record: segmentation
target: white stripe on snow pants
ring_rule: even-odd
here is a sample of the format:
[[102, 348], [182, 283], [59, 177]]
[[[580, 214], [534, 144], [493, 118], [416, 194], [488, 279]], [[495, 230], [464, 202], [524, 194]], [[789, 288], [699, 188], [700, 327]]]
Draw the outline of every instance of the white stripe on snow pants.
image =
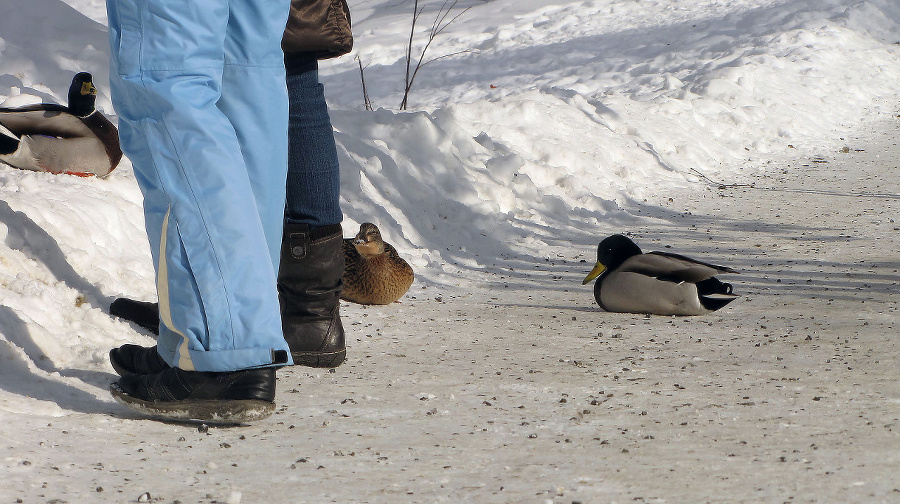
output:
[[119, 118], [121, 146], [132, 163], [143, 196], [146, 225], [157, 276], [161, 320], [158, 352], [170, 365], [196, 371], [227, 371], [290, 362], [290, 354], [282, 332], [276, 282], [284, 214], [288, 111], [283, 58], [280, 44], [289, 11], [290, 0], [108, 0], [112, 99]]

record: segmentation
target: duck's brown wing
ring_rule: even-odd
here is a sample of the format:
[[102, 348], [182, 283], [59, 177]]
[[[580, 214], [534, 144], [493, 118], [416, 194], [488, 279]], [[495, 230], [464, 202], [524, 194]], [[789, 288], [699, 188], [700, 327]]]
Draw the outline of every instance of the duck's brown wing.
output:
[[391, 266], [397, 276], [405, 281], [408, 279], [411, 285], [414, 274], [410, 265], [403, 259], [392, 245], [384, 243], [385, 253], [390, 259]]
[[348, 271], [351, 271], [357, 268], [362, 258], [354, 245], [354, 239], [350, 238], [344, 238], [342, 244], [342, 251], [345, 262], [345, 270], [344, 276], [346, 276]]

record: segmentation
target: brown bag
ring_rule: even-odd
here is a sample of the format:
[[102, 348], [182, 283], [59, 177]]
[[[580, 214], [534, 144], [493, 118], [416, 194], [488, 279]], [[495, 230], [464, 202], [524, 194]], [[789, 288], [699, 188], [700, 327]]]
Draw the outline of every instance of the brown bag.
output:
[[297, 53], [314, 53], [318, 59], [327, 59], [347, 54], [353, 48], [353, 41], [349, 8], [345, 0], [292, 0], [290, 15], [283, 38], [282, 47], [287, 56]]

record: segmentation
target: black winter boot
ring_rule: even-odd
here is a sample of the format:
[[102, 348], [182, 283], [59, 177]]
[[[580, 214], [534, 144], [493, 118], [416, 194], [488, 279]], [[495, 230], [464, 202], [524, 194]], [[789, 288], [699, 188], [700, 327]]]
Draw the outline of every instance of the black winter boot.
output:
[[200, 421], [224, 424], [239, 424], [263, 419], [274, 413], [276, 380], [275, 369], [270, 367], [241, 370], [232, 372], [203, 372], [187, 371], [177, 368], [169, 368], [153, 374], [126, 374], [110, 386], [111, 393], [117, 401], [142, 413], [155, 417], [173, 420], [190, 421]]
[[159, 334], [159, 307], [158, 303], [134, 300], [129, 298], [117, 298], [110, 305], [110, 314], [136, 324], [141, 327], [157, 335]]
[[138, 345], [126, 344], [120, 347], [112, 349], [109, 353], [110, 362], [115, 371], [121, 376], [128, 374], [133, 374], [142, 375], [159, 373], [171, 367], [159, 356], [156, 346], [150, 347], [143, 347]]
[[335, 368], [346, 359], [345, 338], [339, 314], [339, 299], [342, 288], [344, 261], [342, 249], [343, 236], [340, 224], [313, 229], [304, 224], [285, 224], [278, 281], [278, 287], [284, 336], [290, 348], [294, 364], [315, 367]]

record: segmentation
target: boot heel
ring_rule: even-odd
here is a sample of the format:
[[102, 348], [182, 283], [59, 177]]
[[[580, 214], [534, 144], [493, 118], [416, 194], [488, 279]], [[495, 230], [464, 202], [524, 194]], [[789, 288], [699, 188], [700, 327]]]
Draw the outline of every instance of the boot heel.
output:
[[298, 365], [317, 368], [335, 368], [340, 366], [346, 359], [346, 349], [332, 352], [292, 352], [292, 357], [295, 365]]

